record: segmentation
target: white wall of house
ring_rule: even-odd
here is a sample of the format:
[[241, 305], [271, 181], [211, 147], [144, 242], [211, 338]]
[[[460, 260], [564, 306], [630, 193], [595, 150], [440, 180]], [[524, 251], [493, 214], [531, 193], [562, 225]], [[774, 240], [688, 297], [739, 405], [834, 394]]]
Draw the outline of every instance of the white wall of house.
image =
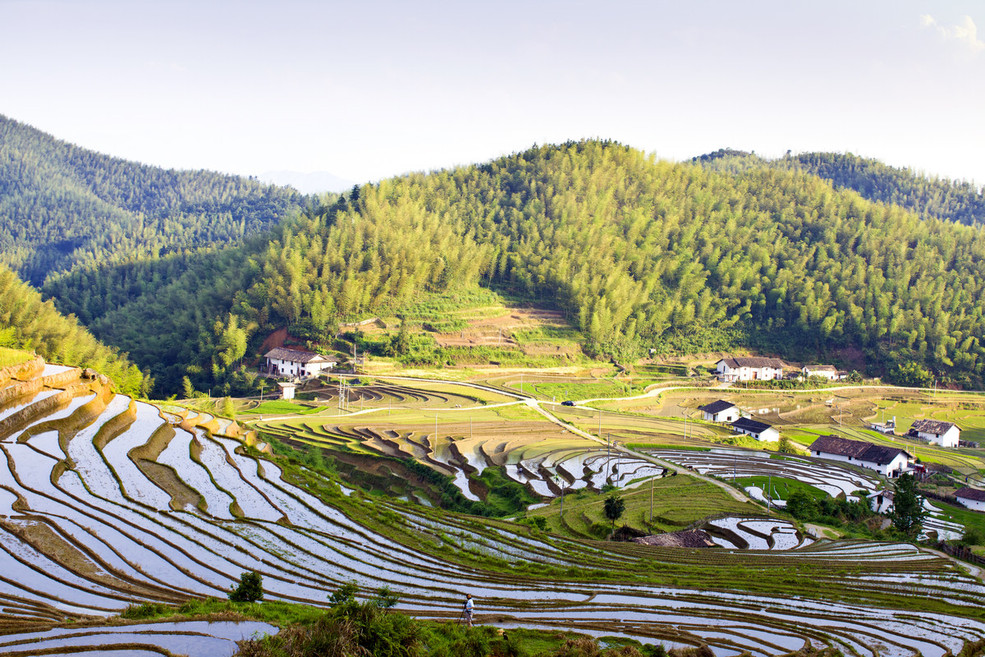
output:
[[985, 501], [974, 500], [961, 497], [957, 497], [958, 502], [965, 506], [966, 508], [977, 511], [985, 511]]
[[824, 459], [854, 464], [865, 468], [874, 470], [886, 476], [891, 472], [904, 470], [909, 462], [907, 458], [904, 454], [898, 454], [890, 463], [882, 465], [872, 462], [862, 460], [842, 455], [819, 452], [812, 452], [813, 455]]
[[886, 464], [878, 464], [873, 462], [861, 461], [856, 461], [860, 466], [875, 470], [884, 476], [888, 476], [892, 473], [902, 472], [906, 467], [908, 463], [907, 457], [902, 454], [898, 454], [892, 461]]
[[268, 368], [273, 369], [281, 375], [289, 376], [293, 376], [301, 378], [318, 376], [322, 372], [331, 370], [333, 363], [329, 362], [315, 362], [303, 363], [280, 359], [268, 358]]
[[770, 380], [782, 378], [782, 370], [769, 367], [754, 368], [748, 367], [731, 368], [726, 362], [720, 361], [716, 368], [716, 372], [719, 379], [726, 382], [758, 380]]
[[738, 407], [733, 407], [713, 414], [706, 411], [704, 411], [704, 420], [715, 422], [733, 422], [740, 417]]
[[933, 433], [921, 432], [918, 431], [918, 437], [931, 443], [944, 447], [958, 447], [960, 432], [957, 426], [952, 426], [949, 430], [939, 436]]
[[837, 371], [831, 370], [813, 370], [808, 367], [803, 367], [802, 372], [805, 377], [818, 377], [825, 378], [829, 380], [835, 380], [839, 378]]
[[780, 435], [778, 430], [772, 427], [771, 427], [759, 433], [756, 433], [751, 431], [747, 431], [737, 428], [733, 429], [736, 431], [753, 437], [762, 442], [778, 442]]

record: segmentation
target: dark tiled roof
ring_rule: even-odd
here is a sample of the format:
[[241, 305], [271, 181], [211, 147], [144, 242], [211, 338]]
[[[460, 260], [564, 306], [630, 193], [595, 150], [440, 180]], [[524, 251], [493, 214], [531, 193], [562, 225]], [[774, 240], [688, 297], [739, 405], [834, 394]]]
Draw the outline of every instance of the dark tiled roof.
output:
[[722, 400], [718, 400], [704, 406], [699, 406], [698, 409], [711, 414], [716, 414], [735, 406], [733, 403]]
[[760, 433], [772, 427], [771, 425], [747, 418], [741, 417], [730, 424], [735, 428], [756, 433]]
[[927, 419], [921, 419], [913, 422], [910, 430], [940, 435], [945, 433], [956, 425], [950, 422]]
[[978, 501], [985, 501], [985, 490], [981, 490], [968, 487], [964, 487], [954, 493], [955, 497]]
[[785, 362], [779, 359], [764, 357], [738, 357], [734, 358], [728, 358], [722, 359], [717, 363], [724, 362], [730, 367], [734, 369], [742, 367], [757, 368], [767, 367], [777, 369], [783, 369], [787, 366]]
[[878, 445], [862, 441], [856, 441], [828, 435], [819, 438], [808, 448], [812, 452], [818, 452], [849, 457], [882, 465], [889, 463], [900, 454], [905, 454], [909, 459], [910, 455], [905, 450]]
[[333, 363], [337, 362], [337, 358], [323, 356], [314, 352], [279, 347], [273, 349], [265, 354], [266, 358], [302, 363], [314, 362], [329, 362]]

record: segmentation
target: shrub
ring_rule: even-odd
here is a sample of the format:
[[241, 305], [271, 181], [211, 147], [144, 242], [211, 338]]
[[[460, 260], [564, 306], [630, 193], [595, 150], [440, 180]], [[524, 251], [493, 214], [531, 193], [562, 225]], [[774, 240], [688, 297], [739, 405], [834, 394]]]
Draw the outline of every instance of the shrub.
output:
[[241, 573], [239, 585], [234, 586], [228, 597], [230, 601], [237, 602], [255, 602], [263, 599], [262, 581], [262, 576], [255, 571]]

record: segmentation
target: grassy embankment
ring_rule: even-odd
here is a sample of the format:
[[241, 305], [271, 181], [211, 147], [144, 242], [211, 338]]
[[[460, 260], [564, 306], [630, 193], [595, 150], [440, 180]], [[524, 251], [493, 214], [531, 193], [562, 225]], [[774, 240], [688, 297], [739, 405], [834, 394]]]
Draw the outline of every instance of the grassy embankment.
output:
[[32, 353], [21, 350], [4, 347], [0, 347], [0, 367], [5, 367], [22, 363], [31, 360], [35, 357]]
[[[755, 504], [738, 502], [726, 492], [717, 486], [687, 475], [679, 475], [649, 480], [631, 488], [616, 489], [601, 493], [583, 490], [569, 492], [565, 495], [563, 517], [560, 498], [553, 500], [548, 506], [528, 511], [525, 516], [552, 533], [579, 538], [605, 538], [611, 532], [612, 524], [604, 515], [604, 502], [609, 495], [616, 494], [624, 500], [626, 506], [623, 515], [616, 523], [617, 527], [624, 525], [650, 533], [678, 531], [709, 516], [732, 513], [743, 515], [766, 515], [766, 510]], [[653, 502], [653, 521], [649, 521], [651, 495]]]

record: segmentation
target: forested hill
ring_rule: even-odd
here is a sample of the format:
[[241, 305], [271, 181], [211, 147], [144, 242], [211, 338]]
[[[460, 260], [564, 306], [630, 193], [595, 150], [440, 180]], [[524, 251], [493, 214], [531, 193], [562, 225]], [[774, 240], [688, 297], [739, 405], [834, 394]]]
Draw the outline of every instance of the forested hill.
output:
[[854, 190], [867, 199], [884, 203], [895, 204], [924, 216], [935, 217], [968, 225], [985, 225], [985, 189], [968, 182], [926, 177], [906, 168], [891, 167], [877, 160], [849, 154], [831, 153], [804, 153], [768, 160], [751, 153], [729, 149], [722, 149], [691, 160], [714, 170], [736, 172], [759, 166], [768, 166], [805, 171], [829, 181], [837, 188]]
[[304, 199], [293, 189], [265, 185], [251, 179], [201, 171], [177, 171], [142, 165], [79, 148], [16, 121], [0, 116], [0, 261], [39, 287], [49, 273], [66, 271], [82, 263], [91, 266], [140, 258], [152, 258], [207, 246], [229, 244], [266, 229], [297, 208]]
[[60, 315], [51, 302], [43, 302], [39, 292], [19, 279], [6, 267], [0, 264], [0, 347], [11, 347], [33, 350], [50, 362], [80, 367], [89, 367], [111, 378], [120, 392], [132, 395], [147, 395], [152, 385], [151, 380], [117, 350], [101, 344], [74, 319]]
[[[187, 373], [198, 387], [223, 381], [242, 359], [256, 354], [259, 339], [271, 328], [287, 325], [303, 328], [308, 335], [329, 335], [338, 321], [381, 312], [397, 312], [429, 293], [467, 294], [483, 286], [565, 310], [587, 337], [587, 351], [629, 360], [655, 349], [658, 353], [754, 348], [795, 358], [820, 358], [845, 347], [863, 352], [873, 368], [918, 381], [935, 373], [967, 385], [980, 385], [985, 361], [985, 308], [977, 301], [985, 296], [985, 240], [981, 229], [917, 216], [897, 207], [874, 203], [803, 172], [756, 167], [726, 174], [689, 164], [660, 162], [618, 144], [589, 141], [539, 147], [482, 165], [398, 178], [362, 187], [330, 206], [278, 225], [264, 238], [189, 263], [183, 276], [166, 285], [153, 270], [127, 270], [125, 277], [139, 294], [121, 308], [94, 317], [92, 326], [99, 337], [130, 352], [139, 362], [154, 367], [164, 392], [173, 390]], [[61, 299], [78, 299], [80, 291], [67, 286], [59, 292]]]

